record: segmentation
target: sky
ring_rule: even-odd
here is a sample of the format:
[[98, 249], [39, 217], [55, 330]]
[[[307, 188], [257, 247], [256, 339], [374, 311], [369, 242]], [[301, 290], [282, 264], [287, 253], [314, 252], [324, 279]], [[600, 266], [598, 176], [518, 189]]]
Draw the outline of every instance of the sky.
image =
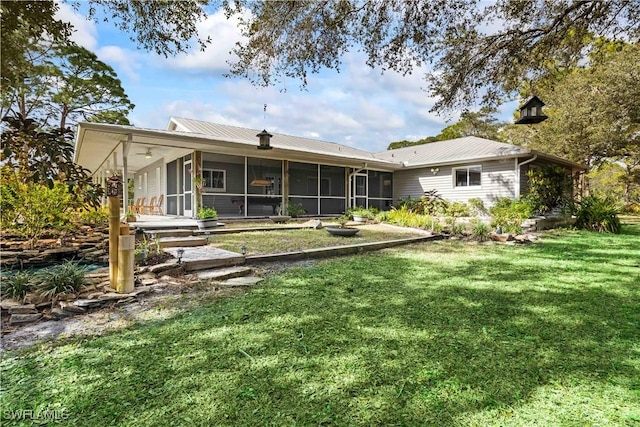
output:
[[[235, 20], [227, 20], [221, 11], [211, 14], [198, 26], [201, 38], [211, 37], [213, 43], [202, 53], [195, 44], [189, 52], [168, 58], [140, 49], [110, 23], [88, 21], [63, 2], [58, 13], [59, 17], [73, 24], [76, 30], [72, 38], [77, 43], [93, 52], [116, 71], [129, 98], [136, 106], [128, 118], [138, 128], [165, 129], [171, 116], [181, 117], [329, 141], [373, 152], [385, 150], [391, 141], [414, 140], [438, 134], [442, 128], [454, 123], [460, 115], [455, 112], [443, 117], [429, 111], [435, 102], [424, 89], [426, 68], [418, 69], [406, 76], [390, 71], [384, 73], [365, 64], [366, 58], [357, 52], [348, 53], [343, 59], [341, 71], [327, 70], [309, 77], [306, 89], [301, 91], [299, 80], [285, 81], [281, 86], [264, 88], [252, 86], [247, 80], [222, 76], [229, 70], [228, 61], [234, 58], [228, 53], [241, 36]], [[500, 119], [509, 120], [515, 107], [512, 102], [502, 107]]]

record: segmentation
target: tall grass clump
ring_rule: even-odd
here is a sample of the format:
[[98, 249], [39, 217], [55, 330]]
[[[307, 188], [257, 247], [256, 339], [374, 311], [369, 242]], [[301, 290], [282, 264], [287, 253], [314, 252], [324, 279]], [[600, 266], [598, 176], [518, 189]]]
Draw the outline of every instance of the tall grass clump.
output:
[[616, 234], [620, 233], [621, 225], [619, 217], [620, 210], [611, 197], [589, 196], [578, 202], [578, 208], [576, 212], [576, 220], [575, 227], [603, 233], [607, 232]]
[[26, 272], [18, 272], [14, 274], [4, 275], [0, 278], [0, 294], [4, 297], [10, 297], [16, 299], [21, 299], [25, 297], [27, 293], [31, 292], [33, 287], [32, 282], [32, 273]]
[[40, 270], [34, 274], [33, 279], [35, 290], [41, 295], [51, 298], [61, 294], [76, 293], [82, 289], [88, 282], [85, 276], [87, 269], [76, 261], [65, 261], [64, 263], [45, 269]]
[[492, 219], [490, 224], [492, 228], [501, 227], [504, 232], [518, 234], [522, 232], [522, 225], [523, 221], [530, 217], [533, 212], [532, 206], [526, 200], [512, 200], [506, 197], [498, 199], [494, 205], [489, 209], [489, 213]]

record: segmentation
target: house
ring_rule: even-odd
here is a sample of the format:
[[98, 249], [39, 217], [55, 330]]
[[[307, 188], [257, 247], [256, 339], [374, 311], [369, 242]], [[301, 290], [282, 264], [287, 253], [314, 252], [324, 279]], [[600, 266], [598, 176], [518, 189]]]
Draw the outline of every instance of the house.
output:
[[526, 172], [530, 167], [549, 163], [560, 165], [575, 176], [585, 169], [581, 165], [521, 147], [475, 137], [467, 137], [377, 153], [372, 153], [344, 145], [307, 138], [278, 134], [271, 135], [269, 149], [258, 149], [258, 130], [172, 117], [166, 130], [147, 129], [130, 126], [93, 123], [79, 123], [76, 137], [75, 162], [92, 171], [95, 181], [102, 182], [116, 171], [133, 182], [134, 192], [133, 199], [145, 198], [147, 202], [154, 197], [163, 199], [162, 211], [169, 216], [194, 217], [198, 203], [215, 208], [220, 217], [261, 217], [275, 214], [283, 204], [292, 203], [302, 206], [308, 215], [337, 215], [354, 206], [374, 207], [383, 210], [388, 209], [400, 198], [419, 197], [426, 191], [435, 189], [445, 198], [462, 202], [479, 196], [489, 207], [497, 197], [517, 197], [527, 191]]

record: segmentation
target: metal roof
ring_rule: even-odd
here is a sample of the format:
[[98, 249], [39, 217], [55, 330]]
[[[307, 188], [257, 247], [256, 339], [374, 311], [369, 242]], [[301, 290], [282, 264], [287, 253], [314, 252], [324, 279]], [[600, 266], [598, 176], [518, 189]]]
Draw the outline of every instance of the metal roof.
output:
[[438, 165], [452, 163], [461, 163], [493, 158], [507, 158], [531, 154], [531, 150], [517, 146], [477, 137], [469, 136], [455, 139], [435, 142], [376, 153], [377, 158], [401, 163], [406, 167], [414, 167], [430, 165]]
[[[379, 162], [386, 159], [377, 158], [373, 153], [340, 144], [320, 140], [276, 133], [272, 131], [271, 147], [325, 155], [330, 155], [354, 159]], [[194, 133], [208, 136], [216, 139], [237, 142], [243, 142], [254, 145], [257, 143], [257, 134], [263, 130], [252, 129], [182, 118], [172, 117], [169, 122], [168, 129], [177, 132]]]

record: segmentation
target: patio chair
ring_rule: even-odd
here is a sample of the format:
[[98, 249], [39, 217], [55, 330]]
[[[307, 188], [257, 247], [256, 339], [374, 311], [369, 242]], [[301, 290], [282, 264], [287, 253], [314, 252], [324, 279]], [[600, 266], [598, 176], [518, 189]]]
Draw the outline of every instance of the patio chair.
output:
[[144, 205], [142, 208], [143, 210], [142, 214], [143, 213], [153, 214], [155, 208], [156, 202], [156, 196], [153, 196], [150, 201], [148, 205]]
[[163, 215], [163, 205], [164, 195], [160, 195], [158, 199], [156, 204], [154, 206], [153, 210], [153, 214]]
[[135, 213], [133, 214], [141, 213], [141, 208], [143, 207], [145, 198], [138, 198], [135, 203], [135, 204], [130, 206], [129, 208], [130, 212]]

